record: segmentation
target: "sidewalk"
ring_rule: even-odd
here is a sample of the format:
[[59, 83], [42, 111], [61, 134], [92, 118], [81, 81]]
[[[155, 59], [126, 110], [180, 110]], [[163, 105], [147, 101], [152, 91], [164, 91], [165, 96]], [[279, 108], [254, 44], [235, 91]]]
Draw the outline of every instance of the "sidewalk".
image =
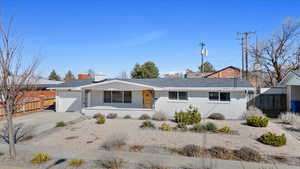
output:
[[[116, 157], [121, 158], [126, 161], [132, 164], [135, 164], [143, 162], [150, 162], [150, 161], [163, 164], [168, 167], [176, 168], [193, 164], [203, 164], [203, 158], [195, 158], [173, 155], [162, 155], [146, 153], [124, 152], [117, 151], [119, 152], [96, 150], [78, 150], [62, 148], [37, 147], [33, 148], [28, 147], [24, 145], [17, 145], [17, 150], [19, 155], [21, 154], [25, 157], [33, 157], [36, 153], [47, 152], [53, 159], [56, 158], [58, 159], [61, 158], [71, 159], [76, 158], [84, 159], [86, 161], [92, 161], [102, 159], [106, 157]], [[209, 159], [204, 159], [205, 163], [208, 164], [213, 163], [214, 169], [259, 169], [264, 168], [289, 169], [299, 169], [299, 166], [279, 165], [275, 166], [271, 164], [267, 164], [248, 162], [235, 161], [231, 160]], [[8, 146], [6, 145], [0, 144], [0, 151], [7, 150]]]

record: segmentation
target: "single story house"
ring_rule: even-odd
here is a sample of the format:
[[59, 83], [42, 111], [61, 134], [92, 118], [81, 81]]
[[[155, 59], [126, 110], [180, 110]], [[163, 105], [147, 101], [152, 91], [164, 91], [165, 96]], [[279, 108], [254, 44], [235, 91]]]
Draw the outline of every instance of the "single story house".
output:
[[56, 90], [56, 112], [81, 111], [83, 114], [91, 116], [97, 113], [101, 113], [105, 114], [112, 113], [118, 113], [119, 116], [124, 116], [128, 114], [135, 118], [145, 113], [151, 115], [156, 112], [162, 112], [171, 117], [174, 115], [175, 111], [185, 110], [191, 105], [198, 108], [201, 113], [204, 117], [212, 113], [222, 113], [227, 119], [238, 119], [247, 108], [247, 102], [252, 94], [255, 92], [255, 88], [247, 80], [234, 78], [174, 78], [134, 79], [107, 79], [103, 76], [97, 75], [94, 79], [78, 80], [69, 81], [65, 83], [58, 85], [52, 89]]
[[283, 86], [286, 87], [287, 101], [287, 110], [289, 111], [296, 112], [300, 112], [300, 70], [292, 70], [287, 73], [279, 84], [279, 86]]

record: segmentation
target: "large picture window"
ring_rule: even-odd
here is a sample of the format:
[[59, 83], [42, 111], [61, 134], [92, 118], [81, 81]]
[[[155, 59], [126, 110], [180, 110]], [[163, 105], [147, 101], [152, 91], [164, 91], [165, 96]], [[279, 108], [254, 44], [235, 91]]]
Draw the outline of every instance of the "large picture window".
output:
[[209, 100], [212, 101], [229, 101], [231, 100], [230, 96], [230, 92], [209, 92]]
[[169, 91], [169, 100], [188, 100], [188, 93], [184, 91]]
[[104, 103], [131, 103], [132, 101], [132, 92], [130, 91], [104, 91]]

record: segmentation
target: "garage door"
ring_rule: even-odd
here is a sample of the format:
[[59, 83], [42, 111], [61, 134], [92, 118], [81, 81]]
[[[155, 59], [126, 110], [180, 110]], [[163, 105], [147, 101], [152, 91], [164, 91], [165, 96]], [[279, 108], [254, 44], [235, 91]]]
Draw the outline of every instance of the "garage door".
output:
[[79, 91], [57, 91], [57, 100], [56, 105], [57, 103], [57, 109], [55, 109], [59, 112], [65, 112], [76, 111], [80, 111], [81, 109], [81, 92]]

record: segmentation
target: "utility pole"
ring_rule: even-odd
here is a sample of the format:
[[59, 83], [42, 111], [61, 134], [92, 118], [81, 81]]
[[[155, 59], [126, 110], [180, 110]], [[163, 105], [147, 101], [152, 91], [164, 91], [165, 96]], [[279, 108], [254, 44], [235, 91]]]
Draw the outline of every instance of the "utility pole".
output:
[[240, 37], [242, 38], [238, 38], [237, 40], [241, 40], [241, 47], [242, 61], [242, 66], [240, 74], [240, 78], [242, 79], [243, 78], [244, 70], [245, 70], [244, 65], [245, 61], [244, 60], [244, 37]]
[[203, 61], [204, 53], [204, 49], [205, 43], [203, 41], [200, 43], [201, 49], [201, 73], [205, 72], [204, 71]]
[[245, 70], [246, 68], [245, 73], [246, 78], [248, 81], [248, 70], [249, 72], [248, 63], [248, 39], [250, 38], [249, 36], [250, 34], [254, 34], [257, 32], [252, 32], [248, 31], [250, 32], [240, 32], [236, 33], [239, 34], [237, 35], [242, 34], [242, 46], [243, 50], [242, 48], [243, 51], [242, 51], [244, 55], [243, 59], [244, 57], [245, 59]]

